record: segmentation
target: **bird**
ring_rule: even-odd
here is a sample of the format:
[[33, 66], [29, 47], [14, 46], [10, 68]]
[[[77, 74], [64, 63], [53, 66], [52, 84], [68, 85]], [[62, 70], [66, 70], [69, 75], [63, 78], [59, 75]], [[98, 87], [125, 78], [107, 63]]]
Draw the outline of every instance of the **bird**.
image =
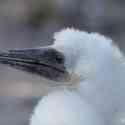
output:
[[[114, 41], [110, 38], [98, 33], [82, 31], [77, 29], [71, 28], [67, 28], [55, 33], [53, 38], [54, 44], [42, 47], [8, 50], [0, 52], [0, 63], [6, 65], [10, 66], [15, 68], [32, 74], [37, 75], [46, 79], [52, 81], [52, 84], [57, 86], [52, 92], [48, 92], [45, 96], [41, 98], [31, 115], [30, 121], [29, 125], [84, 125], [82, 124], [91, 125], [125, 125], [125, 103], [124, 99], [125, 95], [125, 76], [124, 78], [125, 70], [125, 58], [123, 54], [119, 48], [115, 45]], [[58, 86], [63, 86], [59, 88]]]

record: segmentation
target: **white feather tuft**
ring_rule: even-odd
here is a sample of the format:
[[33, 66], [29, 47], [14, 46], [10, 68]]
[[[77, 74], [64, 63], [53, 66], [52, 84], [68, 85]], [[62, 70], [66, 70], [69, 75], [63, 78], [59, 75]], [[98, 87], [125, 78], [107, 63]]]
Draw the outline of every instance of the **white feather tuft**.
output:
[[103, 123], [101, 120], [101, 118], [91, 106], [82, 100], [82, 99], [77, 92], [64, 90], [65, 91], [57, 91], [50, 94], [42, 99], [37, 106], [33, 115], [31, 119], [31, 124], [29, 125], [84, 125], [82, 124], [89, 125], [103, 125]]
[[[103, 125], [102, 117], [107, 125], [117, 124], [113, 122], [117, 122], [118, 125], [122, 124], [120, 122], [121, 113], [122, 109], [125, 109], [124, 102], [125, 94], [125, 60], [123, 55], [117, 47], [113, 45], [113, 43], [111, 39], [97, 33], [89, 33], [82, 31], [67, 28], [67, 29], [62, 30], [54, 35], [55, 43], [52, 47], [63, 53], [65, 56], [65, 66], [71, 75], [76, 74], [80, 80], [76, 80], [79, 82], [76, 89], [78, 89], [73, 91], [63, 90], [52, 93], [45, 97], [39, 103], [35, 110], [33, 115], [31, 119], [31, 125], [84, 125], [82, 124], [89, 125]], [[115, 121], [117, 115], [118, 119]], [[122, 114], [125, 114], [123, 111]], [[121, 118], [124, 120], [125, 118]]]

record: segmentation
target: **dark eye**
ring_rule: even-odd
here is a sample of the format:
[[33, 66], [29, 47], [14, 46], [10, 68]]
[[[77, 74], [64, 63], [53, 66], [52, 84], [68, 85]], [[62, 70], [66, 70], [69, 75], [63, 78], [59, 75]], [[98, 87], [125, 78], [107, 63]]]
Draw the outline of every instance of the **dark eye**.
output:
[[64, 63], [64, 58], [62, 54], [57, 54], [55, 58], [56, 62], [59, 63]]
[[64, 62], [64, 57], [62, 53], [57, 51], [54, 49], [48, 49], [45, 51], [43, 56], [47, 58], [47, 60], [49, 60], [53, 63], [59, 64], [63, 64]]

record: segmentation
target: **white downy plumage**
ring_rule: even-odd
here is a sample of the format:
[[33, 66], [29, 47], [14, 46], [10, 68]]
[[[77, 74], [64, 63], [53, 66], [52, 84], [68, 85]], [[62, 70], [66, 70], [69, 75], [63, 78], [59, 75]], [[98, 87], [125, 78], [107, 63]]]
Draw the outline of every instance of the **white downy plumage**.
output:
[[[124, 102], [125, 94], [125, 60], [122, 54], [118, 48], [113, 44], [111, 39], [105, 37], [97, 33], [89, 33], [73, 29], [65, 29], [59, 32], [54, 35], [55, 43], [51, 46], [57, 50], [64, 54], [66, 62], [65, 61], [65, 66], [71, 76], [71, 79], [69, 83], [65, 83], [65, 86], [67, 86], [62, 89], [58, 89], [50, 93], [46, 96], [42, 98], [36, 107], [33, 113], [30, 121], [30, 125], [121, 125], [125, 124], [125, 112], [124, 108], [125, 100]], [[75, 87], [69, 89], [70, 84]]]

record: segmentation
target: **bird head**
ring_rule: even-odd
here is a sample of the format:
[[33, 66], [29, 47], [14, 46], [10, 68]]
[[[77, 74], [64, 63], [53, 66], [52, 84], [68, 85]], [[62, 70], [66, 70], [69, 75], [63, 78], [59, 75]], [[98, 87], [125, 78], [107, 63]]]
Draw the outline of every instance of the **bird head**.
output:
[[97, 67], [101, 66], [100, 65], [101, 60], [105, 60], [105, 55], [110, 58], [112, 54], [112, 41], [99, 34], [95, 33], [88, 33], [86, 32], [68, 28], [54, 34], [54, 44], [49, 46], [36, 48], [28, 49], [24, 49], [20, 50], [18, 49], [5, 51], [0, 53], [0, 63], [8, 65], [15, 68], [41, 76], [54, 81], [63, 82], [77, 80], [83, 80], [89, 77], [93, 77], [96, 71]]

